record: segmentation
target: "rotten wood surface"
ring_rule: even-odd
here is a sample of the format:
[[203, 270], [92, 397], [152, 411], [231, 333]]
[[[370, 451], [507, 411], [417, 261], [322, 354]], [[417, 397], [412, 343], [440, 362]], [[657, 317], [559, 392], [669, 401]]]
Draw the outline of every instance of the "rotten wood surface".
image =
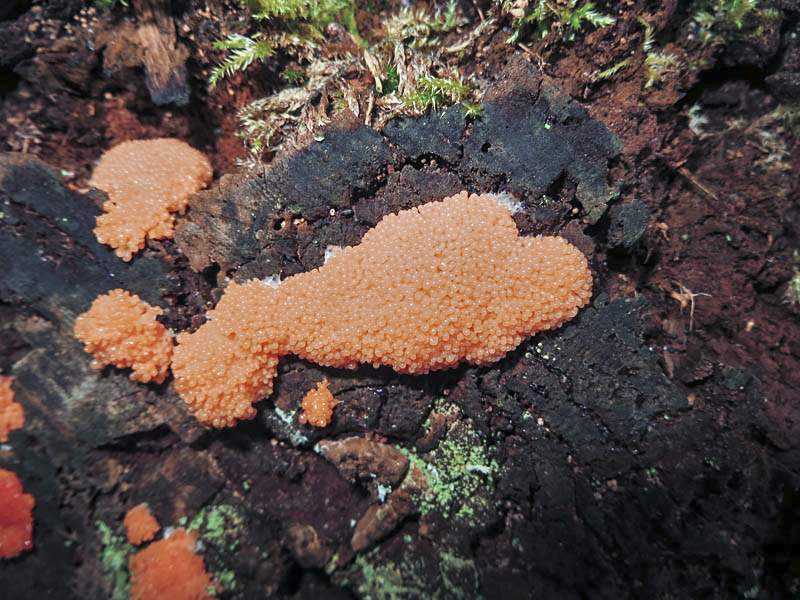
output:
[[146, 84], [153, 102], [158, 105], [173, 103], [180, 106], [188, 104], [190, 92], [185, 64], [188, 52], [178, 44], [172, 14], [171, 0], [132, 0], [139, 22], [137, 31], [140, 42], [144, 49], [143, 59], [146, 75]]

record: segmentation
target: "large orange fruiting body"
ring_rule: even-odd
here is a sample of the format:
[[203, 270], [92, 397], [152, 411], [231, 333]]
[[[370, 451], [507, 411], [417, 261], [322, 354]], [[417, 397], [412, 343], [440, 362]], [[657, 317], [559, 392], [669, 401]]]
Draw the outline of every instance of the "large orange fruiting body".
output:
[[127, 512], [123, 522], [126, 529], [128, 542], [137, 545], [143, 542], [152, 540], [160, 528], [160, 525], [150, 512], [146, 503], [142, 503], [132, 508]]
[[21, 428], [24, 424], [24, 411], [22, 406], [18, 403], [14, 401], [14, 392], [11, 387], [14, 377], [0, 375], [0, 442], [7, 442], [8, 438], [9, 432]]
[[88, 311], [77, 317], [74, 330], [76, 336], [84, 343], [86, 351], [93, 354], [92, 367], [100, 369], [109, 364], [122, 368], [132, 367], [130, 378], [135, 381], [161, 383], [167, 376], [173, 348], [172, 336], [156, 318], [163, 310], [150, 305], [124, 290], [115, 289], [96, 298]]
[[181, 140], [169, 138], [123, 142], [104, 153], [93, 173], [90, 184], [106, 192], [110, 197], [103, 205], [104, 214], [97, 217], [95, 232], [98, 242], [112, 246], [119, 257], [127, 261], [144, 246], [146, 236], [155, 239], [173, 237], [174, 212], [183, 212], [188, 204], [188, 196], [206, 186], [213, 178], [213, 169], [205, 156]]
[[194, 553], [197, 535], [178, 528], [171, 536], [153, 543], [138, 553], [130, 557], [129, 564], [132, 575], [131, 580], [131, 600], [201, 600], [213, 598], [208, 589], [212, 586], [212, 578], [205, 570], [203, 558]]
[[554, 328], [575, 316], [591, 297], [592, 277], [585, 256], [561, 237], [520, 237], [509, 210], [493, 196], [461, 194], [386, 217], [356, 245], [336, 253], [323, 267], [287, 278], [276, 289], [260, 281], [229, 285], [217, 308], [209, 312], [210, 321], [193, 334], [180, 334], [172, 365], [178, 391], [203, 423], [221, 427], [256, 414], [250, 403], [270, 394], [278, 356], [291, 353], [326, 366], [355, 368], [358, 363], [389, 365], [401, 373], [420, 373], [453, 367], [461, 361], [485, 365], [501, 358], [525, 338], [542, 330]]
[[15, 557], [23, 551], [33, 548], [32, 534], [33, 524], [32, 511], [36, 502], [32, 495], [23, 493], [23, 488], [15, 473], [0, 468], [0, 559]]
[[316, 427], [325, 427], [330, 423], [334, 409], [338, 402], [329, 390], [327, 379], [324, 379], [314, 388], [309, 391], [304, 397], [302, 401], [302, 412], [298, 419], [301, 424], [308, 423]]

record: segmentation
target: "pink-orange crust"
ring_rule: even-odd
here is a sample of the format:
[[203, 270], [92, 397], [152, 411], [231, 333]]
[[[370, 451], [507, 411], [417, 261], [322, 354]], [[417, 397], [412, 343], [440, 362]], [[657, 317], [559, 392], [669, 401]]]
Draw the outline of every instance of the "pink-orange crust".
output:
[[163, 312], [161, 308], [152, 306], [122, 289], [113, 289], [108, 294], [97, 296], [89, 310], [77, 318], [74, 329], [75, 336], [84, 343], [86, 351], [93, 354], [92, 367], [99, 369], [109, 364], [122, 368], [132, 368], [131, 379], [135, 381], [162, 383], [167, 375], [173, 351], [172, 335], [155, 318]]
[[591, 296], [592, 276], [585, 256], [561, 237], [520, 237], [509, 210], [493, 196], [461, 194], [386, 217], [356, 246], [339, 251], [321, 268], [287, 278], [276, 289], [258, 280], [241, 285], [230, 283], [217, 307], [208, 313], [209, 321], [193, 334], [179, 334], [172, 366], [178, 392], [201, 422], [221, 428], [255, 415], [252, 403], [270, 394], [279, 356], [290, 353], [326, 366], [354, 368], [360, 363], [391, 366], [400, 373], [420, 373], [453, 367], [462, 361], [478, 364], [493, 363], [537, 331], [555, 328], [574, 317]]
[[154, 139], [124, 142], [104, 153], [93, 173], [90, 184], [106, 192], [110, 198], [103, 204], [104, 213], [96, 218], [95, 234], [99, 242], [113, 247], [120, 258], [127, 261], [144, 246], [146, 237], [153, 239], [173, 237], [174, 212], [183, 212], [188, 204], [188, 196], [206, 186], [213, 178], [213, 169], [205, 156], [181, 140], [169, 138]]

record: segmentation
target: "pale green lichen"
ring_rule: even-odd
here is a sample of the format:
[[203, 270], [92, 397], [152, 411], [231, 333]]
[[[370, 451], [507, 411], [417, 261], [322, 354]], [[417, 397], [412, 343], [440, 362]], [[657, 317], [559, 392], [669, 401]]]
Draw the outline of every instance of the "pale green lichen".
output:
[[[404, 448], [399, 448], [409, 458], [411, 465], [424, 475], [426, 482], [419, 493], [418, 501], [420, 513], [424, 515], [432, 511], [440, 513], [444, 518], [465, 519], [477, 526], [484, 522], [490, 508], [490, 501], [499, 468], [497, 461], [488, 457], [488, 448], [475, 431], [460, 421], [456, 421], [449, 429], [445, 437], [436, 449], [422, 457]], [[409, 477], [413, 478], [413, 469], [409, 469]]]
[[352, 572], [360, 574], [352, 578], [360, 597], [378, 600], [399, 600], [409, 598], [424, 598], [429, 591], [418, 575], [421, 565], [417, 565], [415, 561], [405, 560], [398, 565], [391, 563], [383, 565], [374, 563], [377, 559], [377, 549], [367, 553], [358, 555], [354, 561]]
[[105, 522], [97, 520], [96, 522], [102, 545], [100, 559], [106, 576], [111, 586], [111, 600], [127, 600], [130, 592], [130, 584], [129, 557], [135, 550], [123, 535], [115, 533]]
[[235, 506], [226, 504], [207, 506], [199, 512], [191, 521], [186, 528], [190, 531], [196, 531], [204, 542], [217, 547], [223, 551], [233, 551], [238, 547], [245, 519]]
[[[447, 599], [481, 599], [479, 572], [472, 558], [461, 556], [445, 548], [424, 556], [414, 552], [412, 536], [404, 536], [403, 541], [408, 548], [400, 562], [383, 562], [379, 548], [375, 548], [356, 557], [345, 576], [347, 581], [356, 589], [360, 597], [372, 600], [403, 600], [409, 598], [427, 598], [432, 600]], [[435, 562], [431, 563], [427, 556], [435, 556]]]
[[[206, 559], [209, 570], [213, 572], [214, 579], [218, 581], [226, 592], [235, 592], [239, 586], [234, 571], [226, 567], [225, 557], [233, 555], [239, 548], [244, 535], [245, 519], [237, 507], [229, 504], [218, 504], [205, 507], [187, 524], [187, 520], [183, 517], [180, 524], [188, 530], [197, 532], [201, 542], [206, 549], [213, 548], [215, 552], [206, 552]], [[223, 564], [215, 564], [217, 557], [222, 557]]]

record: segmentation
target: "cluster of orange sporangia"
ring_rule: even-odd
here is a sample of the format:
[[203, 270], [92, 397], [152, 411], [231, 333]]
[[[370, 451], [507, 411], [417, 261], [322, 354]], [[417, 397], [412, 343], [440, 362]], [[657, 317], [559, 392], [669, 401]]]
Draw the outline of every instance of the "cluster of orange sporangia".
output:
[[[197, 534], [180, 528], [176, 529], [168, 528], [163, 538], [151, 543], [129, 557], [129, 565], [131, 576], [131, 600], [209, 600], [222, 589], [206, 570], [203, 557], [196, 552]], [[126, 529], [128, 542], [137, 546], [154, 539], [161, 526], [151, 513], [147, 504], [143, 503], [132, 508], [127, 512], [123, 522]]]
[[125, 141], [103, 154], [90, 179], [91, 185], [106, 192], [110, 198], [103, 204], [104, 213], [96, 218], [95, 235], [100, 243], [110, 245], [118, 256], [127, 262], [144, 247], [146, 239], [172, 238], [176, 211], [182, 213], [188, 205], [190, 195], [205, 187], [213, 178], [213, 170], [206, 156], [180, 140], [171, 138]]
[[[478, 195], [462, 193], [388, 216], [366, 234], [360, 244], [338, 251], [323, 267], [287, 278], [276, 288], [256, 279], [243, 285], [231, 283], [216, 308], [208, 313], [208, 321], [194, 333], [180, 333], [173, 353], [172, 337], [155, 318], [161, 311], [120, 289], [98, 298], [87, 313], [78, 318], [74, 332], [94, 355], [93, 367], [109, 364], [133, 368], [132, 380], [163, 382], [170, 362], [178, 391], [200, 422], [218, 428], [255, 416], [254, 402], [270, 395], [280, 356], [291, 353], [325, 366], [354, 368], [360, 363], [391, 366], [400, 373], [421, 373], [453, 367], [463, 360], [477, 365], [495, 362], [537, 331], [555, 328], [575, 316], [591, 297], [592, 277], [584, 254], [561, 237], [520, 237], [508, 207], [491, 194]], [[134, 195], [137, 184], [151, 196], [156, 182], [137, 173], [132, 154], [138, 143], [107, 152], [92, 179], [96, 185], [104, 184], [112, 196], [110, 212], [119, 216], [152, 212], [149, 206], [130, 203], [123, 209], [113, 201], [114, 194]], [[171, 140], [148, 140], [158, 147], [144, 163], [148, 173], [170, 164], [175, 155], [191, 165], [186, 174], [169, 183], [169, 198], [188, 193], [210, 177], [210, 167], [182, 142], [174, 149]], [[133, 245], [119, 245], [129, 259]], [[328, 422], [330, 417], [314, 417], [312, 421]]]
[[585, 256], [561, 237], [520, 237], [509, 210], [492, 195], [470, 195], [464, 193], [385, 217], [358, 245], [339, 251], [321, 268], [287, 278], [276, 288], [256, 279], [243, 285], [232, 283], [204, 325], [196, 332], [179, 334], [172, 365], [178, 391], [201, 422], [221, 428], [255, 415], [254, 402], [270, 395], [279, 357], [291, 353], [325, 366], [355, 368], [357, 364], [388, 365], [402, 373], [421, 373], [452, 367], [462, 361], [483, 365], [498, 360], [523, 340], [541, 330], [555, 328], [575, 316], [591, 297], [592, 277]]

